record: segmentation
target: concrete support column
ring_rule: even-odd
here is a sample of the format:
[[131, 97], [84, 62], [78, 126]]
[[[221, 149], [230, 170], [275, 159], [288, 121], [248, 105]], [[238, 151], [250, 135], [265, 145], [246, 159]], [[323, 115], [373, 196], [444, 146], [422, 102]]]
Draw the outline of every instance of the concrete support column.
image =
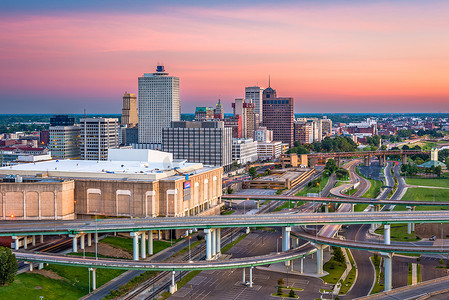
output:
[[221, 228], [216, 228], [215, 231], [216, 231], [215, 235], [216, 243], [216, 255], [221, 255]]
[[286, 251], [290, 250], [290, 237], [291, 227], [286, 226], [288, 227], [283, 227], [282, 245], [282, 251]]
[[328, 213], [329, 212], [329, 208], [328, 203], [323, 203], [323, 204], [325, 208], [325, 213]]
[[242, 284], [246, 284], [246, 281], [245, 268], [242, 268], [243, 273], [242, 274]]
[[40, 243], [43, 243], [44, 242], [43, 235], [40, 235]]
[[78, 249], [77, 248], [77, 236], [75, 236], [77, 235], [73, 236], [72, 241], [73, 239], [72, 244], [72, 252], [76, 253]]
[[19, 250], [19, 237], [12, 237], [15, 238], [14, 244], [14, 248], [15, 250]]
[[96, 268], [90, 268], [90, 271], [92, 271], [92, 289], [95, 290], [96, 288]]
[[23, 241], [23, 245], [24, 249], [27, 249], [28, 243], [28, 236], [24, 236]]
[[216, 253], [216, 229], [212, 229], [211, 240], [211, 251], [212, 257], [215, 257]]
[[[374, 212], [375, 210], [375, 206], [371, 204], [369, 205], [370, 209], [370, 212]], [[371, 231], [374, 232], [376, 228], [376, 224], [374, 223], [372, 223], [371, 226]]]
[[44, 268], [44, 263], [39, 263], [38, 266], [39, 271], [40, 270]]
[[384, 227], [384, 242], [386, 245], [390, 245], [390, 239], [391, 235], [390, 224], [385, 224]]
[[257, 200], [257, 209], [260, 209], [260, 200]]
[[131, 236], [133, 236], [133, 260], [139, 260], [139, 234], [137, 232], [133, 232], [132, 231]]
[[252, 272], [253, 268], [252, 265], [249, 269], [249, 287], [253, 287]]
[[34, 262], [26, 262], [24, 263], [29, 264], [29, 271], [32, 272], [33, 270], [33, 266], [34, 268], [33, 263]]
[[[412, 223], [411, 226], [411, 231], [414, 232], [415, 232], [415, 223]], [[411, 209], [413, 211], [415, 211], [416, 206], [412, 206]]]
[[80, 236], [80, 247], [83, 251], [85, 248], [85, 236], [86, 235], [82, 234]]
[[314, 245], [317, 249], [316, 255], [317, 257], [317, 274], [320, 274], [318, 275], [324, 274], [323, 269], [323, 253], [324, 245], [320, 244], [314, 244]]
[[144, 259], [146, 258], [146, 233], [144, 232], [142, 232], [140, 236], [141, 236], [141, 258]]
[[92, 242], [92, 235], [93, 234], [89, 233], [87, 235], [87, 245], [90, 246], [91, 246]]
[[204, 233], [206, 234], [206, 260], [211, 260], [212, 258], [212, 230], [210, 229], [204, 229]]
[[384, 285], [384, 290], [386, 291], [390, 291], [392, 288], [392, 259], [394, 254], [392, 253], [381, 253], [381, 254], [384, 259], [384, 271], [385, 277], [384, 275], [385, 280]]
[[161, 240], [161, 230], [158, 230], [158, 240]]
[[172, 271], [171, 278], [171, 284], [169, 290], [170, 293], [173, 294], [177, 291], [177, 285], [175, 281], [175, 271]]
[[94, 235], [94, 240], [96, 245], [98, 242], [98, 234], [97, 231]]
[[35, 246], [36, 242], [36, 239], [34, 234], [32, 237], [32, 246]]
[[250, 232], [250, 227], [247, 227], [246, 230], [246, 234], [249, 234]]
[[300, 273], [303, 273], [304, 262], [304, 258], [303, 256], [300, 260], [301, 264], [300, 262]]
[[153, 248], [153, 232], [151, 229], [148, 233], [148, 253], [149, 255], [153, 255], [154, 251]]

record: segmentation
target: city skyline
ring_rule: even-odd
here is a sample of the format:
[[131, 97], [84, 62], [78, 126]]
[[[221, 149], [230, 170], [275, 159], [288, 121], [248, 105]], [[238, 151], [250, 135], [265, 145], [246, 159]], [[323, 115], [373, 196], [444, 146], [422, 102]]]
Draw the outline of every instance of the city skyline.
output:
[[142, 73], [152, 72], [158, 63], [164, 64], [168, 72], [180, 78], [181, 113], [193, 113], [196, 106], [213, 106], [220, 97], [226, 114], [232, 111], [231, 104], [236, 98], [243, 98], [246, 86], [268, 87], [268, 76], [271, 75], [271, 84], [280, 97], [293, 97], [295, 101], [295, 113], [325, 112], [449, 112], [449, 80], [446, 74], [449, 67], [449, 23], [446, 12], [449, 8], [448, 1], [407, 1], [358, 3], [354, 1], [304, 1], [300, 3], [285, 1], [274, 7], [267, 1], [232, 1], [225, 5], [215, 4], [204, 1], [191, 5], [179, 1], [151, 4], [141, 1], [125, 4], [119, 1], [63, 2], [47, 0], [37, 4], [32, 1], [3, 1], [0, 5], [0, 43], [0, 86], [3, 113], [82, 113], [84, 108], [90, 113], [120, 113], [123, 92], [137, 93], [137, 79]]

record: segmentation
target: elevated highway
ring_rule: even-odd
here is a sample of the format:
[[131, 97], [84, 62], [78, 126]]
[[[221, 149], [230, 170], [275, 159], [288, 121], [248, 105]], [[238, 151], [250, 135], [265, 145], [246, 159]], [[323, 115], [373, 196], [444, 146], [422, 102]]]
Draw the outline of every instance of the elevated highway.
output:
[[417, 206], [442, 206], [449, 207], [449, 202], [445, 201], [443, 202], [421, 201], [409, 201], [403, 200], [399, 201], [395, 200], [375, 199], [368, 198], [352, 197], [348, 196], [344, 198], [336, 198], [314, 197], [306, 197], [278, 195], [229, 195], [223, 195], [221, 200], [265, 200], [288, 201], [297, 201], [312, 202], [331, 203], [344, 204], [342, 203], [357, 204], [389, 205]]
[[96, 221], [85, 221], [81, 220], [49, 222], [45, 221], [9, 221], [0, 223], [0, 236], [54, 234], [67, 234], [103, 232], [126, 232], [155, 230], [178, 229], [211, 228], [244, 227], [275, 227], [284, 226], [346, 224], [365, 224], [380, 223], [384, 224], [403, 223], [449, 223], [449, 211], [414, 211], [410, 212], [396, 211], [386, 212], [351, 212], [317, 213], [279, 214], [257, 215], [214, 216], [200, 217], [186, 217], [139, 219], [108, 219]]

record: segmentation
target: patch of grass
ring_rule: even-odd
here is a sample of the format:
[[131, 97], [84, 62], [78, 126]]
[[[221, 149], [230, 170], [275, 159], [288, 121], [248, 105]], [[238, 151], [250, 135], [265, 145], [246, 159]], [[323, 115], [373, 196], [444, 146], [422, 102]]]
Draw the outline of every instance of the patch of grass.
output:
[[[111, 237], [102, 238], [101, 243], [105, 243], [117, 248], [124, 250], [131, 254], [133, 254], [133, 240], [132, 238], [122, 237], [117, 237], [109, 236]], [[171, 246], [171, 243], [166, 241], [154, 240], [153, 243], [153, 253], [155, 254]]]
[[408, 185], [427, 186], [444, 187], [449, 188], [449, 179], [447, 178], [408, 178], [407, 177], [406, 182]]
[[407, 285], [411, 285], [412, 283], [412, 265], [410, 262], [408, 265], [408, 281]]
[[352, 189], [347, 190], [343, 193], [349, 196], [351, 196], [357, 192], [358, 190], [353, 188], [354, 189]]
[[234, 210], [229, 210], [221, 214], [224, 215], [230, 215], [234, 213], [236, 211]]
[[[189, 246], [185, 247], [179, 251], [174, 255], [172, 256], [177, 256], [182, 255], [188, 252], [189, 250]], [[191, 242], [190, 249], [193, 250], [201, 241], [197, 240], [199, 241]]]
[[[84, 267], [67, 266], [59, 265], [49, 265], [44, 268], [51, 271], [56, 273], [60, 276], [66, 278], [71, 285], [72, 286], [86, 294], [89, 292], [89, 273], [88, 268]], [[98, 268], [96, 271], [96, 276], [97, 288], [104, 284], [126, 271], [122, 270], [114, 269], [106, 269]]]
[[375, 198], [379, 195], [381, 188], [383, 184], [382, 181], [378, 180], [367, 179], [370, 181], [370, 187], [367, 192], [363, 195], [361, 196], [364, 198], [370, 198], [374, 199]]
[[280, 294], [280, 295], [276, 293], [272, 293], [271, 296], [285, 298], [289, 298], [296, 299], [300, 297], [296, 295], [294, 296], [296, 297], [289, 297], [289, 293], [284, 293]]
[[351, 252], [347, 249], [345, 249], [351, 263], [352, 268], [344, 281], [340, 289], [339, 294], [342, 295], [346, 294], [354, 283], [355, 278], [356, 274], [356, 270], [355, 265]]
[[[1, 298], [10, 300], [33, 299], [39, 299], [40, 296], [44, 296], [44, 299], [78, 299], [86, 294], [85, 290], [81, 290], [76, 287], [71, 285], [68, 281], [51, 279], [42, 275], [34, 273], [23, 273], [16, 276], [15, 281], [7, 286], [0, 286], [0, 292]], [[86, 276], [88, 275], [86, 268]]]
[[274, 212], [282, 211], [282, 210], [291, 207], [289, 208], [294, 208], [294, 202], [292, 201], [285, 201], [283, 204], [275, 208], [273, 211]]
[[354, 212], [363, 212], [366, 208], [369, 205], [367, 204], [356, 204], [354, 207]]
[[329, 179], [329, 177], [326, 177], [322, 176], [318, 186], [312, 187], [307, 186], [303, 189], [294, 195], [297, 196], [307, 196], [308, 193], [318, 193], [323, 190], [323, 189], [326, 185]]
[[[407, 224], [392, 224], [390, 225], [391, 231], [391, 236], [390, 236], [392, 241], [412, 242], [416, 241], [421, 240], [420, 238], [413, 233], [408, 235], [407, 230]], [[384, 233], [384, 227], [382, 226], [375, 230], [375, 233], [383, 235]]]
[[[417, 211], [438, 210], [449, 210], [449, 208], [445, 207], [438, 207], [438, 201], [448, 201], [449, 197], [449, 189], [442, 189], [420, 188], [409, 188], [405, 194], [402, 199], [408, 201], [435, 201], [435, 206], [417, 206], [416, 209]], [[403, 211], [407, 210], [406, 206], [396, 206], [394, 210], [397, 211]]]
[[223, 253], [226, 253], [228, 251], [239, 242], [247, 236], [247, 234], [244, 234], [240, 236], [235, 240], [231, 243], [229, 243], [221, 249], [222, 254]]
[[383, 277], [383, 273], [381, 273], [380, 268], [380, 256], [378, 260], [375, 260], [374, 257], [370, 257], [371, 261], [372, 261], [375, 268], [376, 274], [375, 279], [375, 283], [373, 288], [370, 294], [373, 294], [378, 293], [384, 290], [384, 284], [382, 281]]
[[339, 280], [346, 269], [346, 264], [339, 262], [334, 260], [333, 256], [329, 261], [324, 264], [323, 269], [330, 274], [327, 275], [320, 278], [327, 283], [332, 284], [336, 284]]
[[417, 281], [418, 283], [422, 282], [421, 266], [421, 264], [417, 264]]
[[105, 297], [102, 299], [116, 299], [132, 290], [137, 286], [142, 283], [148, 280], [152, 277], [156, 275], [158, 272], [151, 271], [147, 271], [135, 277], [126, 283], [126, 284], [121, 286], [117, 289], [112, 291]]

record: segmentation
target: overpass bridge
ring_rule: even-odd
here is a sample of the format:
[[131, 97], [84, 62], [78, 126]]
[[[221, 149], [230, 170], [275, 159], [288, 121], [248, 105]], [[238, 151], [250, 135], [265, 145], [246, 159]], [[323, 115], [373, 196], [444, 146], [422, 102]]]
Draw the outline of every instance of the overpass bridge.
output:
[[337, 198], [313, 197], [294, 196], [276, 195], [236, 195], [230, 194], [228, 195], [222, 195], [222, 200], [257, 200], [255, 201], [264, 200], [289, 201], [318, 202], [320, 202], [324, 204], [329, 203], [344, 204], [342, 203], [357, 204], [382, 205], [398, 205], [414, 207], [415, 206], [442, 206], [447, 207], [449, 206], [449, 202], [445, 201], [444, 202], [422, 201], [411, 201], [403, 200], [399, 201], [395, 200], [388, 200], [368, 198], [353, 197]]

